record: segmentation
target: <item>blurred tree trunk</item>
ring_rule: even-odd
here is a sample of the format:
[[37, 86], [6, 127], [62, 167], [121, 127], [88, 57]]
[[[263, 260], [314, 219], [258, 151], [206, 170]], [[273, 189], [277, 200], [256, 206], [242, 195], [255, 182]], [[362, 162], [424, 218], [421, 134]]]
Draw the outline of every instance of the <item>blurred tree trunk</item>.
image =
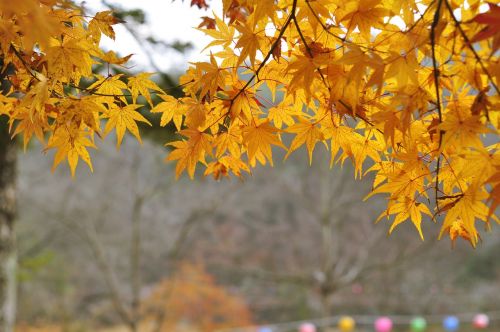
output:
[[6, 332], [10, 332], [14, 330], [16, 311], [16, 270], [17, 264], [16, 245], [14, 228], [14, 224], [17, 214], [16, 200], [17, 154], [17, 148], [15, 140], [12, 140], [8, 131], [8, 125], [5, 118], [1, 118], [0, 121], [0, 330]]

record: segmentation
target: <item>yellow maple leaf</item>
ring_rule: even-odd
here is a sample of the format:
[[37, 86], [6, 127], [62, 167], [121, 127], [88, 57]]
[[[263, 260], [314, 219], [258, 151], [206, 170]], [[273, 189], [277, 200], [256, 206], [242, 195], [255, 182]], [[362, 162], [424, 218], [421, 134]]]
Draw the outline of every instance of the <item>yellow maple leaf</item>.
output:
[[233, 88], [234, 89], [227, 92], [229, 99], [226, 103], [230, 110], [231, 118], [240, 118], [244, 120], [248, 120], [252, 119], [253, 115], [253, 111], [259, 110], [259, 106], [254, 92], [247, 90], [240, 92], [243, 85], [242, 83], [238, 81]]
[[198, 85], [201, 87], [201, 91], [200, 95], [204, 97], [207, 93], [211, 96], [216, 94], [218, 90], [224, 90], [226, 83], [226, 78], [228, 75], [228, 73], [220, 68], [212, 54], [210, 54], [210, 62], [198, 62], [194, 64], [197, 72], [199, 73], [203, 73], [199, 79]]
[[274, 126], [280, 130], [283, 126], [284, 123], [288, 126], [292, 125], [296, 122], [293, 117], [295, 115], [299, 115], [300, 113], [296, 111], [293, 107], [282, 105], [280, 105], [275, 107], [271, 107], [268, 111], [268, 119], [273, 122]]
[[295, 60], [290, 63], [288, 70], [292, 78], [289, 84], [289, 90], [294, 91], [297, 89], [302, 89], [306, 91], [307, 95], [311, 95], [311, 90], [316, 70], [313, 60], [307, 56], [298, 56]]
[[[490, 203], [490, 209], [489, 207], [488, 217], [492, 217], [495, 212], [497, 208], [500, 204], [500, 167], [498, 167], [496, 173], [487, 180], [487, 183], [491, 184], [492, 188], [488, 198], [488, 202]], [[496, 223], [500, 223], [500, 219], [495, 217]]]
[[342, 9], [343, 16], [342, 14], [339, 21], [341, 23], [345, 23], [347, 27], [347, 34], [348, 36], [357, 26], [361, 34], [365, 40], [370, 40], [372, 27], [377, 28], [382, 26], [384, 17], [389, 15], [390, 11], [382, 6], [382, 0], [352, 0], [345, 3]]
[[105, 35], [114, 40], [115, 38], [115, 33], [112, 25], [122, 22], [118, 18], [114, 16], [112, 11], [104, 11], [96, 14], [93, 19], [90, 20], [89, 24], [88, 29], [91, 34], [93, 39], [98, 43], [101, 37], [101, 33]]
[[205, 176], [212, 175], [215, 180], [219, 180], [221, 177], [225, 177], [229, 176], [229, 171], [231, 171], [235, 176], [242, 177], [242, 171], [249, 173], [251, 172], [247, 164], [242, 161], [239, 157], [235, 157], [230, 155], [227, 155], [222, 157], [216, 161], [209, 163], [205, 172]]
[[221, 45], [225, 48], [229, 46], [233, 42], [234, 38], [235, 28], [227, 25], [224, 21], [215, 15], [214, 14], [216, 26], [216, 29], [198, 29], [213, 38], [214, 40], [209, 43], [205, 48], [206, 49], [213, 46]]
[[51, 149], [53, 148], [57, 149], [54, 159], [53, 170], [65, 159], [67, 159], [69, 164], [72, 176], [74, 176], [79, 159], [82, 159], [89, 167], [92, 172], [93, 170], [92, 163], [87, 148], [88, 147], [96, 148], [95, 144], [89, 139], [89, 132], [77, 128], [59, 127], [48, 140], [47, 149]]
[[476, 218], [486, 223], [488, 222], [488, 214], [489, 210], [484, 201], [488, 196], [484, 189], [476, 185], [472, 185], [459, 198], [454, 200], [450, 207], [442, 210], [446, 210], [446, 215], [439, 235], [439, 239], [447, 231], [451, 229], [455, 222], [460, 221], [460, 224], [463, 228], [470, 238], [470, 242], [474, 246], [477, 244], [479, 237], [475, 224]]
[[162, 113], [160, 121], [160, 126], [165, 126], [173, 120], [175, 126], [178, 131], [181, 130], [182, 123], [183, 117], [186, 113], [187, 108], [181, 101], [180, 99], [177, 99], [169, 95], [158, 95], [164, 101], [159, 103], [154, 107], [151, 110], [152, 113]]
[[287, 128], [286, 131], [287, 132], [296, 134], [285, 157], [285, 159], [294, 151], [305, 143], [308, 151], [309, 159], [310, 164], [312, 164], [312, 156], [316, 142], [324, 140], [324, 136], [321, 130], [317, 126], [316, 124], [309, 121], [303, 118], [299, 118], [299, 122]]
[[412, 197], [416, 194], [423, 194], [425, 188], [424, 186], [426, 179], [429, 180], [430, 173], [427, 167], [422, 162], [418, 168], [413, 166], [409, 169], [405, 169], [406, 164], [402, 164], [402, 168], [394, 168], [394, 172], [387, 175], [387, 182], [380, 185], [367, 195], [365, 199], [366, 199], [376, 194], [383, 193], [389, 193], [392, 199], [397, 199], [400, 197]]
[[82, 76], [90, 76], [92, 72], [92, 65], [97, 62], [93, 60], [89, 51], [92, 47], [83, 36], [80, 39], [67, 37], [59, 39], [52, 38], [47, 53], [46, 58], [49, 70], [48, 75], [57, 77], [64, 82], [68, 82], [72, 79], [76, 82], [78, 82]]
[[26, 95], [22, 102], [22, 103], [28, 107], [30, 111], [30, 116], [32, 117], [36, 114], [44, 115], [45, 105], [48, 101], [50, 97], [49, 82], [46, 77], [42, 74], [38, 74], [39, 81], [33, 87]]
[[238, 158], [241, 156], [241, 131], [238, 126], [230, 126], [228, 130], [224, 132], [219, 133], [215, 139], [214, 144], [216, 150], [215, 154], [217, 158], [221, 158], [227, 151], [231, 155]]
[[121, 65], [125, 64], [133, 55], [134, 54], [130, 54], [124, 57], [118, 57], [116, 53], [114, 51], [110, 50], [100, 55], [101, 60], [102, 60], [110, 64]]
[[124, 75], [120, 74], [112, 76], [104, 77], [99, 75], [97, 76], [98, 80], [88, 87], [87, 89], [90, 93], [94, 93], [99, 96], [102, 100], [107, 102], [111, 104], [115, 102], [115, 98], [120, 100], [126, 104], [126, 100], [122, 90], [127, 90], [127, 85], [119, 79]]
[[255, 165], [257, 159], [261, 164], [265, 165], [267, 159], [271, 165], [273, 165], [271, 145], [275, 145], [286, 149], [281, 140], [278, 134], [279, 130], [268, 123], [270, 122], [263, 120], [257, 120], [251, 125], [243, 128], [243, 143], [247, 148], [247, 152], [250, 164]]
[[183, 102], [186, 108], [186, 112], [185, 125], [192, 129], [198, 129], [204, 126], [206, 121], [206, 117], [208, 105], [202, 102], [192, 98], [183, 98]]
[[479, 115], [464, 115], [462, 112], [458, 111], [451, 111], [446, 113], [444, 120], [438, 127], [440, 129], [444, 132], [442, 146], [445, 147], [451, 144], [465, 145], [469, 145], [480, 149], [483, 145], [479, 136], [479, 134], [483, 134], [491, 131], [480, 121]]
[[207, 154], [212, 155], [211, 139], [210, 135], [204, 133], [193, 129], [187, 129], [179, 131], [182, 136], [188, 137], [189, 140], [177, 141], [166, 144], [175, 148], [167, 157], [166, 160], [171, 161], [177, 160], [176, 169], [176, 177], [177, 179], [186, 168], [190, 178], [194, 178], [195, 169], [198, 162], [205, 163], [205, 155]]
[[377, 223], [382, 217], [386, 216], [388, 218], [392, 215], [396, 215], [396, 216], [389, 230], [389, 234], [400, 224], [409, 219], [411, 220], [415, 227], [418, 231], [421, 239], [424, 240], [424, 238], [421, 227], [422, 218], [422, 214], [425, 214], [432, 218], [432, 214], [427, 206], [423, 203], [418, 202], [414, 199], [408, 198], [407, 196], [403, 196], [403, 198], [395, 201], [391, 201], [387, 209], [377, 218]]
[[141, 122], [146, 123], [151, 126], [151, 123], [141, 114], [135, 109], [141, 107], [141, 105], [132, 104], [126, 106], [122, 108], [116, 107], [111, 108], [105, 116], [109, 118], [107, 122], [104, 130], [104, 134], [107, 135], [112, 129], [116, 129], [117, 143], [117, 148], [119, 148], [126, 130], [133, 134], [138, 140], [138, 141], [142, 143], [138, 127], [136, 122]]
[[68, 98], [59, 102], [56, 106], [52, 107], [53, 111], [58, 114], [57, 118], [54, 124], [56, 128], [60, 126], [65, 126], [71, 123], [77, 127], [83, 129], [90, 129], [100, 136], [100, 114], [107, 111], [106, 107], [102, 104], [93, 96], [86, 96], [79, 99], [73, 98]]
[[330, 162], [330, 167], [332, 167], [336, 161], [335, 159], [341, 148], [344, 149], [348, 149], [348, 143], [351, 138], [353, 134], [353, 130], [349, 127], [343, 126], [336, 127], [336, 125], [332, 123], [328, 130], [326, 132], [326, 138], [331, 138], [330, 145], [330, 153], [331, 157]]
[[348, 158], [350, 158], [354, 164], [355, 168], [355, 176], [362, 176], [363, 163], [369, 158], [376, 162], [380, 161], [379, 151], [383, 150], [383, 146], [376, 140], [365, 137], [350, 128], [342, 126], [335, 129], [331, 137], [331, 155], [332, 159], [330, 164], [334, 163], [334, 158], [338, 151], [340, 146], [343, 150], [339, 158], [342, 163]]
[[257, 52], [260, 48], [262, 43], [264, 42], [264, 38], [261, 36], [261, 32], [255, 30], [256, 27], [248, 23], [245, 23], [234, 26], [241, 34], [235, 47], [242, 49], [238, 58], [238, 64], [242, 63], [248, 56], [250, 59], [250, 63], [253, 64], [255, 63], [255, 57]]
[[127, 84], [132, 96], [132, 102], [136, 103], [138, 95], [142, 95], [145, 98], [151, 107], [153, 107], [153, 105], [150, 94], [149, 90], [153, 90], [157, 92], [163, 92], [163, 90], [154, 82], [150, 79], [151, 73], [141, 73], [133, 77], [128, 78], [128, 84]]
[[35, 116], [31, 116], [31, 112], [26, 108], [21, 108], [17, 110], [16, 115], [11, 122], [12, 124], [15, 119], [17, 123], [14, 131], [12, 135], [13, 137], [21, 133], [23, 134], [23, 146], [25, 151], [28, 144], [33, 134], [37, 137], [40, 142], [45, 143], [44, 132], [48, 127], [46, 124], [46, 120], [40, 115]]
[[390, 64], [387, 66], [387, 70], [384, 77], [386, 79], [394, 77], [397, 83], [398, 87], [403, 88], [407, 86], [410, 83], [418, 87], [418, 83], [417, 70], [419, 68], [415, 52], [412, 52], [403, 57], [399, 54], [395, 53], [392, 53], [392, 56], [386, 61]]

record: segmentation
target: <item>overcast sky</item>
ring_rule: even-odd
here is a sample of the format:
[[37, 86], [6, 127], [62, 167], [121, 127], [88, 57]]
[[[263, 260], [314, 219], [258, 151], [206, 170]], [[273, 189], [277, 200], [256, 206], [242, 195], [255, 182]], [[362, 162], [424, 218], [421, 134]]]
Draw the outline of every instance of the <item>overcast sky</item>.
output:
[[[114, 1], [110, 0], [109, 3], [129, 9], [140, 8], [146, 13], [147, 23], [141, 31], [145, 36], [152, 35], [157, 39], [169, 42], [178, 41], [190, 42], [195, 46], [193, 50], [183, 55], [174, 50], [159, 52], [154, 54], [154, 60], [161, 69], [167, 72], [184, 72], [188, 65], [188, 61], [199, 61], [207, 59], [207, 55], [200, 53], [209, 41], [203, 32], [194, 29], [201, 21], [200, 16], [211, 16], [212, 9], [219, 17], [222, 11], [221, 1], [212, 1], [209, 11], [201, 10], [196, 7], [190, 7], [190, 0], [181, 1], [163, 0], [143, 0], [139, 1], [129, 0]], [[115, 41], [105, 37], [101, 44], [106, 49], [113, 49], [123, 56], [131, 53], [135, 54], [130, 62], [136, 65], [138, 69], [152, 70], [144, 50], [123, 26], [115, 25], [116, 37]], [[105, 9], [100, 0], [89, 0], [84, 2], [84, 6], [94, 12]]]
[[[174, 74], [181, 74], [187, 69], [189, 61], [193, 62], [200, 61], [208, 61], [207, 52], [201, 54], [201, 50], [211, 41], [204, 33], [195, 29], [201, 21], [201, 16], [212, 16], [212, 10], [217, 16], [222, 17], [222, 1], [218, 0], [207, 1], [211, 6], [208, 11], [189, 6], [191, 0], [143, 0], [139, 1], [133, 0], [108, 0], [109, 3], [129, 9], [141, 8], [146, 14], [147, 24], [142, 27], [141, 32], [144, 36], [153, 36], [158, 40], [169, 42], [180, 41], [193, 43], [194, 47], [190, 52], [182, 54], [174, 50], [159, 50], [159, 52], [152, 52], [155, 63], [162, 71]], [[123, 25], [115, 25], [116, 41], [104, 37], [101, 45], [105, 49], [111, 49], [117, 51], [123, 56], [133, 53], [134, 57], [128, 62], [138, 70], [154, 71], [146, 55], [145, 50], [130, 34]], [[100, 0], [88, 0], [83, 2], [86, 8], [93, 12], [107, 9]], [[400, 18], [396, 17], [391, 19], [391, 23], [398, 25], [404, 24]], [[487, 11], [488, 7], [485, 3], [481, 8], [481, 12]], [[457, 9], [455, 14], [460, 18], [460, 9]], [[425, 7], [421, 5], [420, 11], [424, 11]], [[75, 0], [81, 4], [81, 0]]]

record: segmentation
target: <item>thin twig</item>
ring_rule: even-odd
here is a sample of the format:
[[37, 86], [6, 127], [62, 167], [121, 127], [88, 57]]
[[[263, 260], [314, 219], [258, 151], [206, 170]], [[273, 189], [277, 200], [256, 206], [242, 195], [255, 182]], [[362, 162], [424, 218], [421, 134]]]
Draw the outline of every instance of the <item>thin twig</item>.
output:
[[22, 54], [18, 51], [12, 43], [10, 46], [10, 49], [14, 52], [16, 56], [22, 63], [25, 68], [33, 78], [35, 78], [37, 81], [41, 81], [40, 78], [36, 75], [34, 70], [30, 67], [22, 56]]
[[280, 31], [277, 38], [272, 45], [269, 51], [257, 69], [252, 76], [246, 83], [230, 101], [230, 106], [227, 114], [229, 114], [232, 105], [239, 95], [241, 95], [256, 77], [257, 77], [261, 70], [272, 55], [274, 51], [278, 45], [281, 41], [281, 39], [290, 23], [295, 16], [295, 12], [297, 4], [297, 0], [294, 0], [292, 6], [291, 12], [289, 16]]
[[493, 78], [487, 69], [482, 60], [479, 56], [476, 50], [474, 49], [470, 40], [465, 33], [461, 25], [461, 23], [456, 17], [453, 12], [453, 10], [447, 0], [443, 0], [456, 26], [463, 38], [467, 46], [471, 51], [474, 55], [475, 58], [478, 62], [482, 70], [487, 76], [490, 83], [496, 91], [499, 96], [500, 94], [500, 90], [498, 86], [494, 82]]

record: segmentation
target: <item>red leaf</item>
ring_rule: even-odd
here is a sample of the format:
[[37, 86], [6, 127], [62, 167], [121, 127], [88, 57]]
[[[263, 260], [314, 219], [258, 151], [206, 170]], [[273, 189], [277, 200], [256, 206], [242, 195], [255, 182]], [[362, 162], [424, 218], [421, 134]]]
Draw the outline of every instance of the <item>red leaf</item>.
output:
[[208, 5], [205, 0], [191, 0], [191, 6], [196, 6], [201, 9], [208, 9]]

